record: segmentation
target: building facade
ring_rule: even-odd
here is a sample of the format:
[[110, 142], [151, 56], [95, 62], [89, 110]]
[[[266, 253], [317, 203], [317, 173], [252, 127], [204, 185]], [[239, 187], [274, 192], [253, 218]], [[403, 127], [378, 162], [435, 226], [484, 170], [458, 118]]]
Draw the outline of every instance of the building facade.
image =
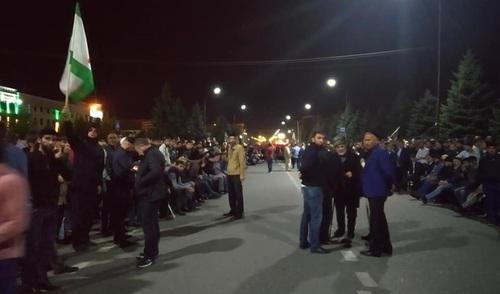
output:
[[[34, 128], [52, 127], [58, 131], [61, 120], [61, 112], [64, 106], [64, 102], [22, 93], [15, 89], [7, 87], [0, 86], [0, 121], [4, 122], [8, 125], [16, 123], [21, 119], [28, 119], [31, 121], [30, 125]], [[71, 119], [81, 119], [85, 121], [90, 121], [91, 108], [96, 106], [82, 102], [74, 103], [70, 103]]]

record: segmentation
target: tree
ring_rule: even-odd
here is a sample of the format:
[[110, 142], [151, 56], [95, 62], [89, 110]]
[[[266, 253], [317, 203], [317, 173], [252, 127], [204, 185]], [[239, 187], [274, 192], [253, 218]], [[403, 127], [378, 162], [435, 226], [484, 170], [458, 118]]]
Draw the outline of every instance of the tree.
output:
[[500, 99], [497, 99], [496, 103], [493, 105], [492, 112], [492, 117], [489, 122], [489, 131], [491, 135], [498, 137], [500, 137]]
[[230, 128], [229, 124], [227, 120], [224, 116], [218, 116], [216, 119], [215, 123], [215, 127], [214, 127], [212, 136], [216, 138], [217, 142], [221, 143], [225, 141], [227, 134], [230, 130]]
[[201, 139], [206, 136], [205, 135], [203, 120], [203, 116], [201, 110], [201, 109], [198, 103], [196, 103], [193, 107], [191, 113], [191, 114], [188, 120], [186, 128], [188, 137], [196, 139]]
[[415, 101], [411, 110], [409, 117], [408, 128], [406, 134], [411, 137], [423, 137], [430, 136], [432, 133], [433, 127], [435, 123], [435, 112], [437, 100], [436, 97], [431, 94], [430, 90], [427, 89], [422, 97]]
[[451, 82], [451, 86], [448, 92], [448, 96], [446, 102], [442, 107], [442, 111], [441, 122], [443, 134], [452, 137], [461, 137], [467, 135], [487, 135], [488, 131], [488, 124], [494, 116], [491, 109], [493, 92], [490, 90], [488, 85], [482, 81], [482, 69], [472, 52], [469, 50], [465, 55], [459, 64], [457, 72], [454, 73], [454, 78]]
[[16, 116], [14, 121], [14, 117], [11, 117], [11, 120], [9, 128], [11, 132], [12, 132], [21, 138], [24, 138], [27, 133], [32, 127], [32, 117], [31, 113], [28, 112], [23, 110]]
[[155, 99], [153, 110], [153, 122], [157, 131], [156, 133], [161, 137], [184, 137], [187, 135], [186, 126], [186, 111], [179, 98], [171, 96], [170, 88], [166, 82], [160, 95], [160, 96]]
[[405, 135], [408, 127], [408, 118], [410, 114], [412, 103], [405, 91], [401, 91], [396, 97], [394, 101], [390, 104], [388, 112], [386, 113], [382, 129], [383, 133], [390, 135], [396, 128], [400, 127], [398, 134]]

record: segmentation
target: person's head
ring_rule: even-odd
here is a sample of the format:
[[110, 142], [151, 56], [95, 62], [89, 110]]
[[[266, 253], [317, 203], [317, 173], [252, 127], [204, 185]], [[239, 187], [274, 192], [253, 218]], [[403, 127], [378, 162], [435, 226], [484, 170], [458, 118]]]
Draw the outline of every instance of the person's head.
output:
[[444, 160], [444, 165], [447, 167], [452, 167], [454, 163], [452, 158], [448, 157], [447, 156]]
[[96, 126], [91, 126], [88, 128], [88, 132], [87, 134], [88, 138], [95, 140], [99, 139], [98, 138], [98, 131]]
[[340, 136], [338, 136], [334, 138], [334, 140], [333, 145], [335, 149], [335, 152], [339, 155], [345, 155], [347, 151], [347, 146], [345, 140], [345, 138]]
[[45, 153], [49, 153], [54, 151], [55, 146], [57, 138], [57, 134], [54, 129], [48, 128], [43, 128], [39, 133], [37, 141], [40, 147], [40, 150], [44, 152]]
[[120, 139], [117, 133], [115, 132], [110, 132], [107, 136], [107, 144], [114, 147], [119, 145], [120, 143]]
[[178, 170], [183, 171], [185, 170], [186, 166], [186, 162], [183, 160], [178, 160], [175, 162], [175, 166]]
[[377, 132], [373, 131], [368, 131], [364, 133], [363, 140], [363, 146], [366, 150], [370, 150], [372, 149], [380, 143], [380, 137]]
[[136, 138], [134, 144], [135, 149], [139, 155], [144, 155], [144, 152], [151, 147], [151, 143], [149, 139], [150, 138], [139, 137], [141, 138]]
[[133, 151], [135, 150], [135, 145], [134, 147], [135, 141], [136, 140], [132, 137], [125, 137], [120, 140], [120, 145], [123, 150], [132, 152]]
[[227, 143], [231, 146], [232, 146], [236, 145], [237, 141], [236, 136], [234, 135], [230, 135], [227, 139]]
[[487, 141], [487, 148], [486, 150], [488, 155], [493, 156], [497, 154], [497, 145], [492, 141]]
[[458, 158], [453, 158], [453, 166], [454, 168], [458, 168], [462, 165], [462, 161]]
[[428, 148], [432, 147], [431, 146], [431, 142], [427, 141], [425, 141], [423, 145], [423, 147]]
[[313, 144], [317, 145], [318, 146], [323, 146], [325, 143], [325, 136], [322, 132], [316, 131], [314, 132], [313, 133], [311, 139]]

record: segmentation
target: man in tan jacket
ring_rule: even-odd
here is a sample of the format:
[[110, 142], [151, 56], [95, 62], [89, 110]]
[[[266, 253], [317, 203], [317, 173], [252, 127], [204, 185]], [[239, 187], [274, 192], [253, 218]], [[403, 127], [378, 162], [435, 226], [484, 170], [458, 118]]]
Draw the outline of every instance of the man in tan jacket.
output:
[[231, 211], [223, 215], [228, 217], [231, 216], [235, 219], [240, 219], [243, 217], [244, 209], [243, 198], [242, 183], [245, 179], [246, 159], [244, 147], [237, 143], [237, 138], [234, 136], [228, 136], [228, 164], [227, 169], [228, 179], [228, 196]]

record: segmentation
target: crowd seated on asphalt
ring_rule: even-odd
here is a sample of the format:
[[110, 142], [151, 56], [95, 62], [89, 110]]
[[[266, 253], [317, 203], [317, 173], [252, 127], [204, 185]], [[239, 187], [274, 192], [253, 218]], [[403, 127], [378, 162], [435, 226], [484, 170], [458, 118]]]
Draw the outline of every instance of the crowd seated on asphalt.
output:
[[484, 138], [479, 137], [473, 138], [453, 139], [442, 141], [432, 139], [424, 140], [391, 140], [384, 144], [386, 149], [390, 152], [397, 164], [397, 191], [404, 193], [406, 192], [426, 204], [430, 203], [440, 205], [444, 205], [465, 214], [474, 214], [487, 217], [489, 223], [499, 225], [498, 210], [498, 199], [487, 199], [486, 194], [483, 190], [485, 184], [489, 187], [492, 183], [497, 189], [500, 182], [500, 171], [498, 162], [492, 165], [488, 159], [496, 156], [498, 161], [498, 150], [493, 138], [491, 136]]

